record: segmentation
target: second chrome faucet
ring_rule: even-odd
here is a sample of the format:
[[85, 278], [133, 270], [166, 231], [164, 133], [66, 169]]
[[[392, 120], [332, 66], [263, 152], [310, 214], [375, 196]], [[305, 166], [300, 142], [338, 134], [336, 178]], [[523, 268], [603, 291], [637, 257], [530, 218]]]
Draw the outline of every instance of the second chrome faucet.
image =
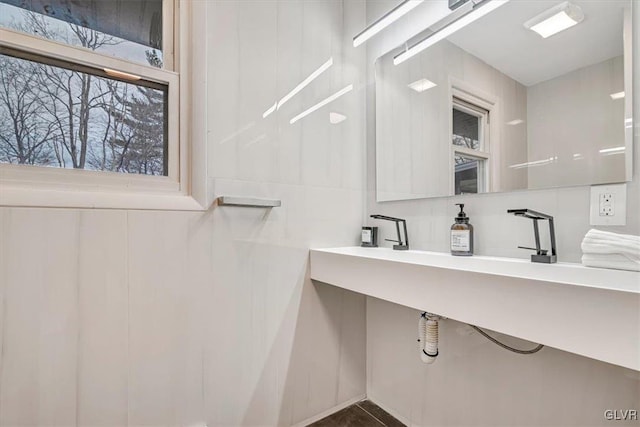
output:
[[[528, 209], [511, 209], [506, 211], [517, 216], [528, 218], [533, 220], [535, 248], [519, 246], [517, 248], [533, 250], [537, 252], [531, 256], [531, 261], [539, 263], [557, 263], [557, 257], [555, 233], [553, 216]], [[549, 222], [551, 254], [548, 254], [548, 250], [541, 249], [541, 247], [538, 223], [539, 220], [546, 220]]]

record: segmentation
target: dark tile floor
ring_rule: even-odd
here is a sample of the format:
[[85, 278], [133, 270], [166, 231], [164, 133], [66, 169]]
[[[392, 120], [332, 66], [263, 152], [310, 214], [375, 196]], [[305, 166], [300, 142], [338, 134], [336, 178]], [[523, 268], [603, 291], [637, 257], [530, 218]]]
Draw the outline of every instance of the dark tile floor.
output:
[[405, 425], [376, 405], [372, 401], [364, 400], [335, 413], [316, 422], [307, 427], [401, 427], [406, 427]]

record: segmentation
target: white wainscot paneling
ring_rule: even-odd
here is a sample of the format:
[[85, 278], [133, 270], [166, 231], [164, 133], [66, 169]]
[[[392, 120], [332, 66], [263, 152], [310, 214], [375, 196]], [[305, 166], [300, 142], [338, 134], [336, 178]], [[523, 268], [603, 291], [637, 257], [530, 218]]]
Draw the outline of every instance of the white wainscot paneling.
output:
[[0, 425], [75, 425], [76, 420], [78, 315], [77, 306], [78, 280], [78, 223], [79, 215], [77, 211], [17, 208], [5, 210], [2, 230], [4, 266], [3, 284], [4, 302], [2, 374], [0, 381]]

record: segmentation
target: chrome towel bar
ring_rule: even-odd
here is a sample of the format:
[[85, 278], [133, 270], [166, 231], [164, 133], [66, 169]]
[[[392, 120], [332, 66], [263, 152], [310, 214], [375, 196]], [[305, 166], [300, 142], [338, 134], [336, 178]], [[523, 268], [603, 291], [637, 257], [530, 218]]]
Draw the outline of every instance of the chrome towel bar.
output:
[[217, 206], [231, 206], [244, 207], [263, 208], [267, 208], [280, 207], [282, 203], [280, 199], [266, 199], [249, 197], [227, 196], [219, 196], [216, 200]]

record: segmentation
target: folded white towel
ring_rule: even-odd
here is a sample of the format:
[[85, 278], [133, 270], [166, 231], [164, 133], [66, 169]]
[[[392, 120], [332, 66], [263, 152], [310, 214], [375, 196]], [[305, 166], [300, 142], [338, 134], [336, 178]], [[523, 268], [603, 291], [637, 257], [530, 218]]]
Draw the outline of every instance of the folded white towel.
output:
[[629, 260], [640, 262], [640, 236], [626, 235], [608, 232], [592, 229], [585, 236], [582, 242], [581, 247], [584, 254], [618, 254], [625, 255]]
[[584, 254], [582, 257], [582, 264], [589, 267], [593, 267], [624, 270], [635, 271], [640, 271], [640, 261], [631, 260], [623, 255], [613, 254], [608, 255], [600, 254]]
[[640, 248], [636, 248], [631, 245], [621, 244], [611, 245], [613, 244], [593, 243], [585, 239], [583, 241], [581, 246], [583, 253], [590, 254], [617, 254], [624, 255], [633, 260], [640, 261]]
[[621, 240], [633, 242], [640, 244], [640, 236], [625, 234], [616, 233], [610, 232], [594, 229], [590, 229], [585, 236], [585, 238], [589, 238], [607, 240], [619, 241]]

